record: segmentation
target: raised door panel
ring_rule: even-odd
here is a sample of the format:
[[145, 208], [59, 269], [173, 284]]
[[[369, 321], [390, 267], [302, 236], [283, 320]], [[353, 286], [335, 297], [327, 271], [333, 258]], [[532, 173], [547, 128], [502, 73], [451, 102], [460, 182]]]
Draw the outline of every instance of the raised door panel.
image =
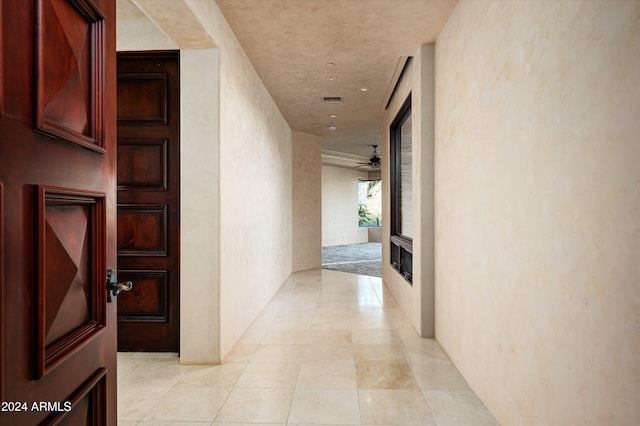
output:
[[118, 139], [118, 190], [154, 190], [167, 191], [168, 168], [167, 145], [168, 141], [165, 139], [140, 139], [132, 140]]
[[104, 53], [103, 16], [99, 9], [89, 0], [36, 0], [36, 28], [47, 29], [38, 31], [36, 38], [36, 126], [38, 130], [56, 137], [91, 149], [100, 150], [104, 148], [103, 122], [104, 96], [104, 68], [103, 63]]
[[82, 384], [74, 390], [72, 394], [63, 401], [44, 401], [38, 402], [39, 408], [54, 412], [40, 425], [47, 426], [100, 426], [108, 424], [105, 411], [106, 397], [106, 368], [100, 368]]
[[[168, 100], [168, 77], [166, 73], [120, 73], [118, 76], [118, 125], [167, 125]], [[127, 102], [131, 99], [136, 99], [136, 103]]]
[[38, 343], [37, 376], [39, 378], [85, 344], [105, 326], [105, 297], [103, 273], [106, 269], [104, 248], [105, 244], [105, 217], [104, 194], [77, 190], [41, 186], [38, 191], [38, 245], [37, 249], [38, 265]]
[[169, 316], [168, 295], [168, 271], [164, 270], [123, 270], [121, 269], [118, 274], [120, 281], [130, 281], [135, 282], [134, 288], [129, 292], [121, 295], [118, 299], [118, 320], [124, 322], [128, 321], [149, 322], [166, 322]]
[[165, 256], [167, 252], [167, 206], [121, 205], [118, 208], [118, 256]]

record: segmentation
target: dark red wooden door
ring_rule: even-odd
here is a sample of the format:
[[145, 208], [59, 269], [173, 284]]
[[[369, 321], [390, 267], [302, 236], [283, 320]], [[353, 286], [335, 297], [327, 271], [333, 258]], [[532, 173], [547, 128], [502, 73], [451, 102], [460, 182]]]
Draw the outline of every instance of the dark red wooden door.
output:
[[179, 119], [179, 52], [138, 52], [134, 53], [118, 53], [117, 67], [118, 167], [118, 253], [119, 278], [136, 282], [133, 290], [118, 297], [118, 349], [124, 351], [179, 351], [179, 138], [180, 134]]
[[116, 303], [107, 304], [106, 269], [116, 269], [115, 2], [108, 0], [0, 0], [0, 270], [2, 341], [0, 357], [2, 383], [0, 421], [2, 425], [63, 424], [77, 425], [116, 425]]

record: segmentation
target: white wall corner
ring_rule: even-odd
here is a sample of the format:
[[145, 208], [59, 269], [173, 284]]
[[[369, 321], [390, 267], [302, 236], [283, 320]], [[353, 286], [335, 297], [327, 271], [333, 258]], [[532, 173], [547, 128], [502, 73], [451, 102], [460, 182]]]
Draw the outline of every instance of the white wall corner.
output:
[[293, 211], [292, 215], [293, 221], [292, 244], [292, 266], [293, 272], [302, 271], [321, 267], [322, 245], [322, 212], [321, 137], [292, 131], [292, 205]]
[[419, 239], [415, 242], [418, 247], [417, 256], [420, 260], [419, 265], [419, 281], [413, 285], [420, 285], [421, 311], [421, 337], [435, 338], [435, 251], [434, 228], [434, 105], [434, 44], [422, 44], [418, 49], [415, 60], [416, 65], [414, 98], [418, 98], [416, 114], [419, 128], [419, 142], [415, 148], [418, 161], [414, 179], [416, 191], [417, 205], [420, 214], [414, 217], [420, 217], [418, 227]]
[[181, 296], [180, 359], [182, 364], [219, 364], [221, 360], [220, 335], [220, 129], [220, 89], [220, 49], [181, 50], [181, 249]]

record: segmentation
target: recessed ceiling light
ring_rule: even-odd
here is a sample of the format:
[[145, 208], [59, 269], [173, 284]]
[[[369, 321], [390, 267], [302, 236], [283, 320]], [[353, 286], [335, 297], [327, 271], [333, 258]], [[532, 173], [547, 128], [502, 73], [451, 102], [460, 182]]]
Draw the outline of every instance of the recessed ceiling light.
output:
[[365, 87], [367, 86], [363, 87], [360, 89], [362, 92], [366, 92], [370, 90], [370, 87]]
[[328, 79], [332, 81], [336, 79], [336, 77], [334, 76], [328, 76]]
[[328, 128], [329, 130], [334, 131], [338, 128], [334, 125], [329, 125]]
[[329, 117], [331, 118], [335, 118], [338, 116], [335, 114], [330, 114]]
[[335, 65], [335, 63], [331, 62], [329, 62], [325, 64], [327, 67], [334, 67]]

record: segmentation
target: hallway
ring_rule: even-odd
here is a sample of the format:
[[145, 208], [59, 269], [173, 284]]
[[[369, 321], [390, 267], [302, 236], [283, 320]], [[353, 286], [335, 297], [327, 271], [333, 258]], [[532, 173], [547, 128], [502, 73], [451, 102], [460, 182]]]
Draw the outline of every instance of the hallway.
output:
[[220, 366], [180, 366], [175, 354], [123, 353], [118, 354], [118, 422], [119, 426], [146, 425], [276, 425], [390, 425], [483, 426], [497, 423], [434, 340], [419, 338], [394, 300], [378, 278], [326, 270], [313, 270], [292, 275]]

